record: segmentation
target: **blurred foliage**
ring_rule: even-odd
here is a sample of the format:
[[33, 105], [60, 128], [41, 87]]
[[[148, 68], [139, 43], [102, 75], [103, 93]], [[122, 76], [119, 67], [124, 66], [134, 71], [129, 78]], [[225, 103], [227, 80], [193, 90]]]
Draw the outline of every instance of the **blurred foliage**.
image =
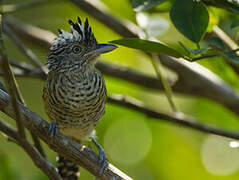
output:
[[[229, 148], [229, 140], [215, 136], [217, 142], [211, 141], [211, 136], [188, 129], [175, 126], [155, 119], [151, 119], [141, 114], [128, 109], [108, 104], [105, 116], [96, 128], [100, 143], [103, 145], [110, 161], [124, 172], [138, 180], [154, 180], [158, 179], [167, 180], [233, 180], [239, 178], [239, 165], [233, 162], [238, 162], [239, 153], [223, 150]], [[160, 34], [156, 33], [156, 38], [183, 54], [186, 52], [177, 42], [181, 42], [192, 51], [198, 47], [192, 41], [196, 42], [200, 41], [201, 48], [208, 48], [208, 41], [200, 38], [207, 32], [211, 32], [212, 24], [220, 26], [237, 42], [239, 38], [238, 27], [232, 29], [231, 25], [236, 22], [238, 15], [232, 12], [202, 4], [204, 1], [192, 3], [200, 3], [205, 11], [209, 12], [209, 24], [207, 28], [202, 28], [196, 39], [189, 38], [188, 34], [179, 29], [191, 30], [189, 26], [185, 27], [181, 24], [174, 26], [176, 21], [182, 21], [182, 17], [175, 19], [178, 14], [171, 16], [172, 22], [169, 16], [169, 12], [174, 3], [180, 3], [180, 0], [163, 2], [158, 0], [157, 6], [144, 7], [144, 14], [149, 20], [154, 18], [153, 23], [146, 23], [144, 30], [151, 29], [161, 29]], [[56, 33], [58, 28], [69, 30], [68, 19], [74, 19], [78, 16], [84, 19], [89, 16], [69, 1], [53, 1], [9, 14], [23, 21], [51, 31]], [[174, 100], [180, 111], [198, 118], [205, 123], [209, 123], [222, 128], [235, 130], [239, 130], [239, 118], [219, 104], [207, 99], [183, 96], [175, 93]], [[23, 150], [13, 143], [8, 141], [5, 137], [0, 135], [0, 179], [18, 180], [27, 179], [46, 180], [46, 176], [37, 168]], [[126, 94], [143, 101], [147, 105], [157, 110], [170, 112], [170, 108], [164, 93], [146, 89], [112, 77], [104, 76], [109, 94]], [[148, 74], [156, 75], [147, 56], [136, 50], [122, 46], [113, 52], [103, 56], [104, 61], [129, 67]], [[39, 80], [19, 77], [18, 82], [22, 93], [29, 108], [47, 120], [41, 99], [43, 82]], [[238, 76], [221, 56], [200, 60], [199, 63], [212, 71], [237, 90], [239, 86]], [[135, 12], [129, 0], [101, 0], [108, 8], [111, 13], [118, 18], [136, 23], [136, 16], [143, 12]], [[121, 37], [93, 18], [89, 17], [90, 24], [96, 37], [99, 42], [106, 42], [121, 39]], [[5, 40], [9, 57], [28, 64], [29, 62], [6, 36]], [[48, 53], [42, 48], [29, 41], [25, 41], [26, 45], [32, 49], [44, 64]], [[217, 154], [217, 159], [210, 158], [210, 162], [215, 162], [220, 165], [220, 173], [216, 173], [217, 168], [203, 160], [208, 159], [207, 154]], [[87, 171], [82, 170], [80, 179], [95, 179]], [[3, 4], [10, 4], [26, 2], [31, 0], [2, 0]], [[44, 145], [50, 160], [54, 163], [56, 154], [50, 150]], [[10, 124], [14, 125], [13, 121], [1, 113], [1, 118]], [[230, 168], [230, 164], [235, 164], [234, 169], [223, 174], [223, 169]], [[191, 28], [197, 28], [202, 25], [197, 20]], [[217, 143], [221, 144], [222, 140], [223, 151], [219, 152]], [[133, 3], [144, 2], [155, 2], [143, 0], [138, 1]], [[170, 71], [165, 70], [165, 75], [171, 75]], [[222, 5], [229, 7], [228, 2]], [[203, 19], [204, 26], [207, 20]]]

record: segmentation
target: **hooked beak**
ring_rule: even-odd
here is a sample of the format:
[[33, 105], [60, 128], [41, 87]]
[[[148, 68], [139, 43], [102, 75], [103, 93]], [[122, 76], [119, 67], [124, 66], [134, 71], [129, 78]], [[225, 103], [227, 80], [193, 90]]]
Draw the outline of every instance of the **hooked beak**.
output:
[[102, 44], [97, 44], [96, 49], [95, 49], [85, 55], [88, 57], [95, 57], [100, 55], [101, 54], [109, 52], [117, 48], [117, 46], [109, 43], [106, 43]]

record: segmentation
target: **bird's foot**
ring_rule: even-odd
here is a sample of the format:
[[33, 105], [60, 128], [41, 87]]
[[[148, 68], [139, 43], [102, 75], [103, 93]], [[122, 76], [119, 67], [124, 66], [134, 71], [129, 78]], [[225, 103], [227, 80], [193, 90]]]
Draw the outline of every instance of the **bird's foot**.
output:
[[101, 177], [104, 171], [108, 165], [108, 161], [106, 155], [106, 154], [103, 149], [96, 141], [93, 137], [92, 140], [95, 145], [99, 151], [98, 157], [99, 159], [99, 163], [100, 161], [101, 167], [99, 173], [99, 177]]
[[50, 134], [50, 136], [52, 139], [58, 130], [57, 125], [55, 122], [51, 122], [50, 125], [49, 130], [48, 130]]

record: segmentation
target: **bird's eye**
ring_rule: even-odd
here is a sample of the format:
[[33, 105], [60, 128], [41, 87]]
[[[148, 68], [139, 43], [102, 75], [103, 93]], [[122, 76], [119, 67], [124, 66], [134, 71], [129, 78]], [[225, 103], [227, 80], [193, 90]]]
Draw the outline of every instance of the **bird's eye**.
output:
[[79, 54], [81, 52], [82, 48], [78, 46], [74, 46], [72, 50], [74, 52], [72, 53]]

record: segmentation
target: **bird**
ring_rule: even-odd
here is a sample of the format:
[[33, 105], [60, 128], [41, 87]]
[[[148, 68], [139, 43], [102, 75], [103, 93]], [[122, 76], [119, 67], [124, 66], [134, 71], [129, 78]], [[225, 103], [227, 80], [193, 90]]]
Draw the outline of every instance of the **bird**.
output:
[[[45, 111], [51, 121], [49, 131], [51, 138], [54, 138], [55, 133], [58, 131], [73, 140], [78, 142], [87, 141], [91, 139], [98, 149], [99, 153], [98, 157], [102, 165], [99, 174], [101, 176], [107, 164], [107, 159], [103, 148], [99, 145], [95, 139], [95, 128], [99, 120], [101, 119], [105, 112], [105, 106], [107, 98], [107, 92], [103, 76], [100, 71], [96, 69], [95, 65], [97, 61], [97, 57], [104, 53], [109, 52], [117, 48], [117, 46], [109, 43], [98, 43], [89, 24], [88, 18], [86, 18], [84, 24], [78, 16], [76, 23], [69, 19], [68, 22], [71, 28], [71, 33], [63, 30], [58, 30], [59, 36], [55, 38], [48, 54], [46, 65], [49, 70], [43, 91], [43, 98]], [[63, 157], [59, 156], [57, 162], [57, 169], [63, 180], [73, 180], [78, 179], [78, 167], [71, 161]]]

